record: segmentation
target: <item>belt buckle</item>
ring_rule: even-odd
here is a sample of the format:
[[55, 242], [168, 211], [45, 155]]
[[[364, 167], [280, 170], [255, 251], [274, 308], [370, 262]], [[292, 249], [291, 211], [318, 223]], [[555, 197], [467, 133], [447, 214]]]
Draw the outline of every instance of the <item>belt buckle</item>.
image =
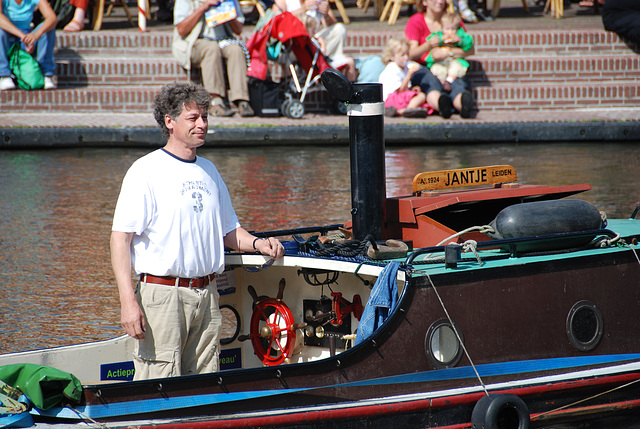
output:
[[191, 288], [195, 287], [193, 285], [193, 283], [194, 281], [198, 279], [194, 278], [190, 278], [189, 281], [188, 286]]

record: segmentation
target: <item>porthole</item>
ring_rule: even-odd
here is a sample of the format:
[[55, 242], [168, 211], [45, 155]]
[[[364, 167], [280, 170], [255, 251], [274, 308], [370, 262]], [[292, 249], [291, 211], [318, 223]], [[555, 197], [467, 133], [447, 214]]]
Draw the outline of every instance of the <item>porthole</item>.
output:
[[573, 305], [567, 317], [566, 328], [568, 337], [572, 345], [577, 349], [581, 351], [592, 351], [599, 343], [603, 334], [603, 318], [601, 313], [595, 304], [586, 300], [582, 300]]
[[[455, 367], [461, 360], [463, 350], [451, 324], [448, 320], [442, 319], [433, 323], [428, 330], [425, 339], [425, 349], [428, 359], [435, 368], [440, 369]], [[459, 330], [458, 331], [462, 340], [464, 340]]]
[[220, 310], [222, 317], [222, 327], [220, 335], [220, 342], [223, 346], [231, 343], [238, 337], [240, 330], [240, 318], [239, 314], [235, 308], [229, 305], [221, 305]]

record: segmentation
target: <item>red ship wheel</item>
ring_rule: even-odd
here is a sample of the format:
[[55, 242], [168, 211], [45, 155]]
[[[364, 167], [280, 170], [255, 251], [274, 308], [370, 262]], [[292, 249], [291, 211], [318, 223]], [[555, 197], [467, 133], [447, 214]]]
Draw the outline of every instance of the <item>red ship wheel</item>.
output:
[[251, 318], [250, 327], [250, 337], [252, 345], [257, 356], [265, 365], [272, 366], [280, 364], [290, 357], [294, 348], [296, 337], [296, 327], [293, 315], [285, 303], [281, 300], [284, 287], [284, 278], [280, 283], [280, 289], [278, 293], [278, 298], [266, 298], [256, 302]]
[[273, 366], [281, 363], [291, 356], [294, 346], [296, 337], [294, 317], [285, 303], [275, 298], [267, 298], [257, 303], [252, 315], [250, 325], [250, 336], [252, 345], [257, 356], [266, 365]]

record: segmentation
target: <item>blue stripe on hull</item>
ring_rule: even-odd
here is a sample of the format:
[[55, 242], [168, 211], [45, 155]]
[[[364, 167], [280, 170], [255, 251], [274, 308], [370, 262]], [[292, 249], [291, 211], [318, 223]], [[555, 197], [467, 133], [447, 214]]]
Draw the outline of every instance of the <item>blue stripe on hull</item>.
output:
[[[625, 354], [619, 355], [585, 356], [578, 357], [556, 358], [487, 364], [475, 366], [481, 377], [488, 377], [500, 375], [509, 375], [571, 368], [576, 370], [588, 366], [621, 362], [627, 361], [640, 360], [640, 354]], [[437, 381], [476, 378], [472, 366], [462, 367], [407, 374], [343, 384], [342, 386], [358, 386]]]

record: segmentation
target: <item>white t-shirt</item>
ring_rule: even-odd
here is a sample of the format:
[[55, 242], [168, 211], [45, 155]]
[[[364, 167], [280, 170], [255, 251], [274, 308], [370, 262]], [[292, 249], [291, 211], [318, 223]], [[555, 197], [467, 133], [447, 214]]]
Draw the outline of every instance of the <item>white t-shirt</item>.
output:
[[[231, 38], [235, 38], [235, 35], [227, 23], [211, 27], [205, 24], [199, 37], [217, 41]], [[192, 14], [195, 9], [202, 3], [200, 0], [195, 5], [193, 0], [176, 0], [174, 4], [174, 25], [176, 25]], [[236, 19], [240, 22], [244, 24], [245, 18], [238, 0], [234, 0], [234, 3], [237, 15]]]
[[294, 12], [301, 8], [302, 4], [301, 0], [286, 0], [286, 10], [289, 12]]
[[222, 272], [224, 265], [224, 236], [240, 226], [227, 187], [213, 163], [201, 157], [192, 162], [181, 160], [163, 150], [159, 149], [135, 161], [124, 177], [114, 216], [112, 230], [129, 233], [133, 232], [132, 261], [136, 274], [146, 273], [158, 276], [170, 276], [191, 278], [200, 277], [216, 272]]
[[408, 68], [405, 67], [404, 69], [400, 68], [395, 62], [391, 61], [387, 65], [380, 75], [377, 83], [381, 83], [383, 86], [383, 100], [385, 101], [391, 93], [397, 90], [401, 85], [404, 79], [408, 72]]

